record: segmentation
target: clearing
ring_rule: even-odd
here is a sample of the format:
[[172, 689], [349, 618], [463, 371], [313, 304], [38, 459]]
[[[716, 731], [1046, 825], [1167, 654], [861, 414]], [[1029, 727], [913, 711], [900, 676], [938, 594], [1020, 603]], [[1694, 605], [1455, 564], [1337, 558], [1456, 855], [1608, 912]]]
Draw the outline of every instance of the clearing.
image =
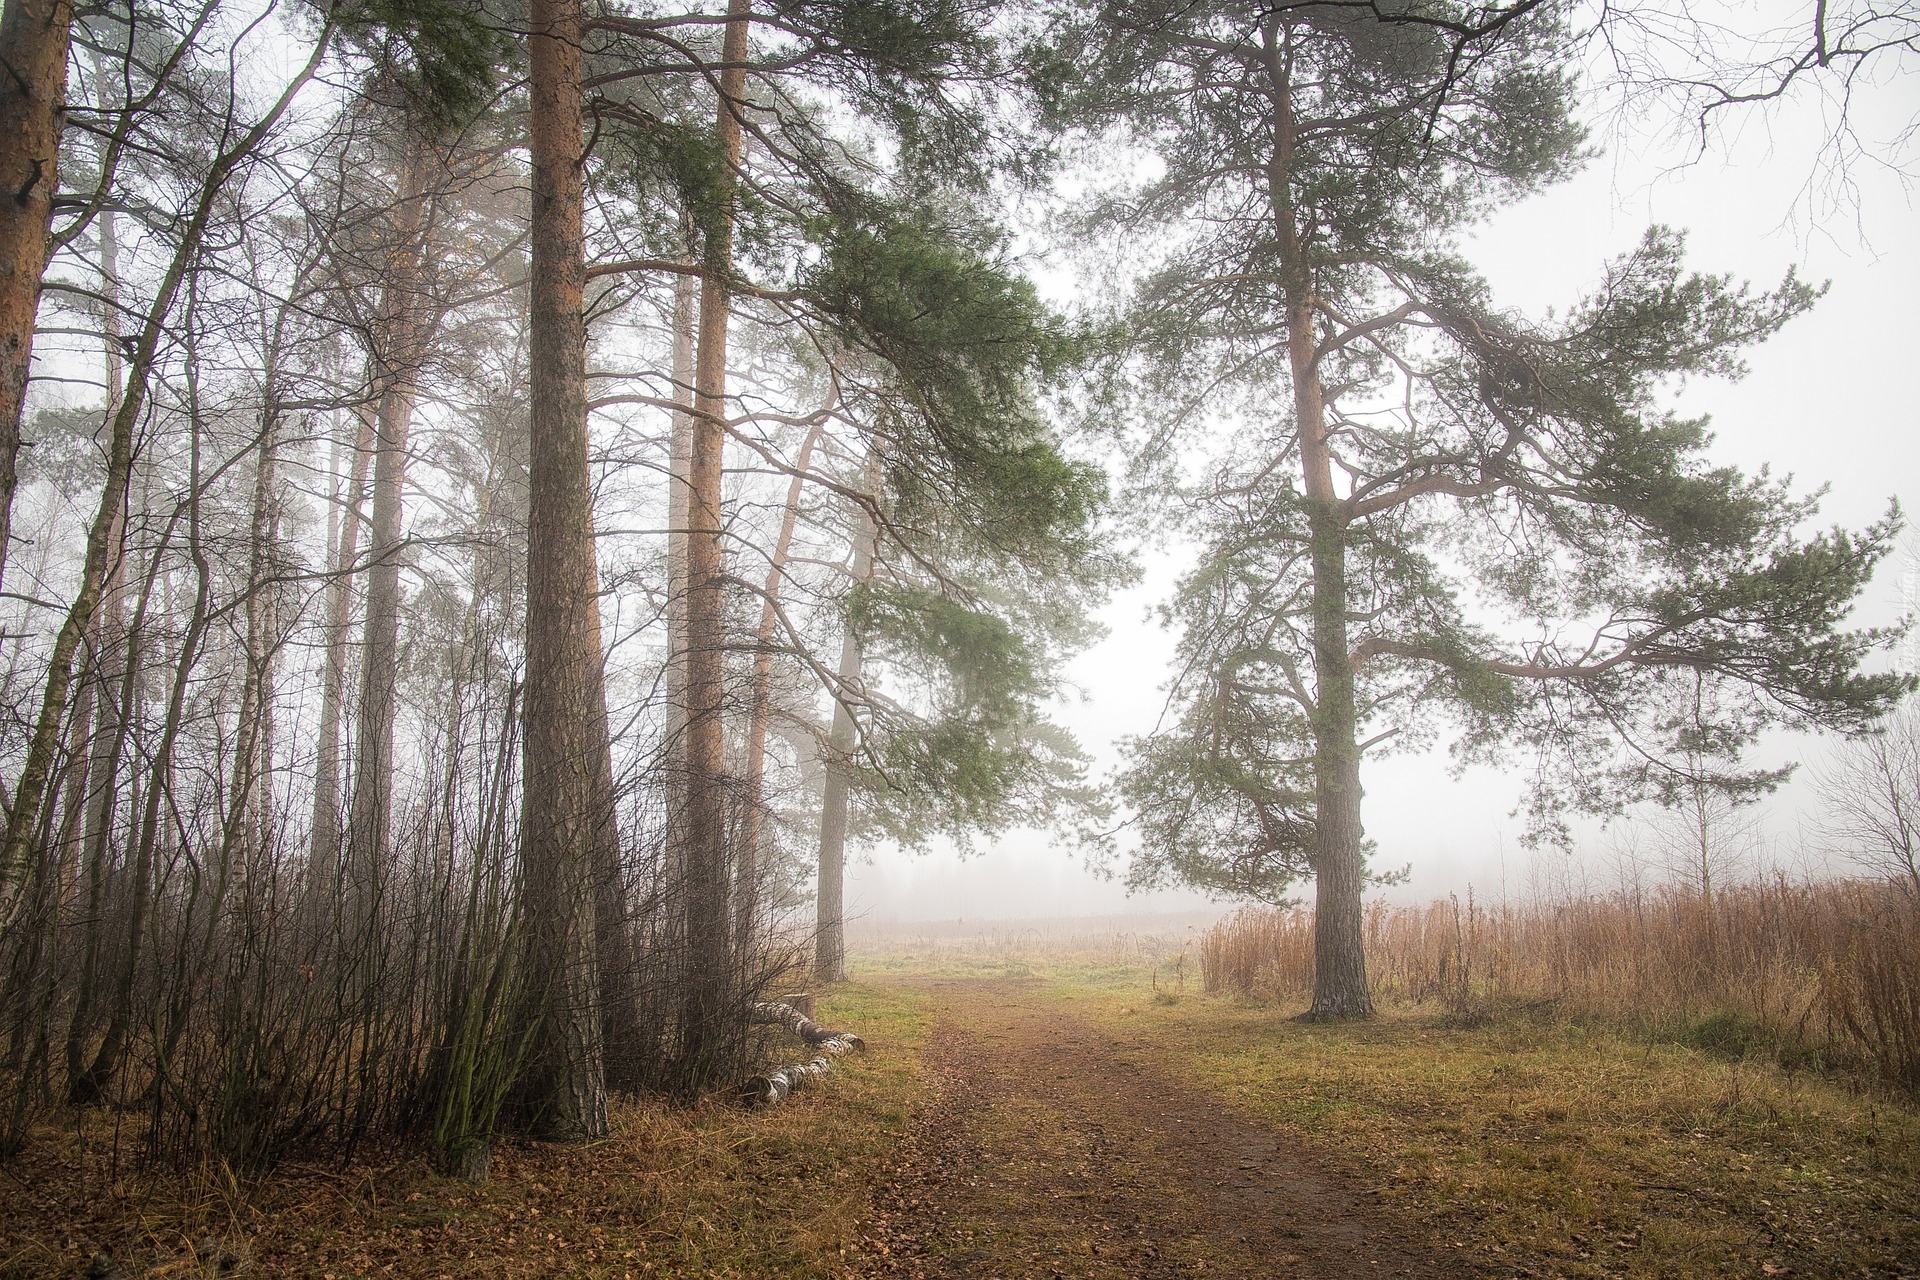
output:
[[916, 990], [938, 1010], [926, 1058], [937, 1100], [916, 1120], [900, 1159], [880, 1188], [865, 1247], [870, 1274], [939, 1277], [1021, 1275], [1098, 1277], [1469, 1276], [1414, 1225], [1381, 1208], [1297, 1142], [1237, 1114], [1168, 1073], [1174, 1062], [1147, 1033], [1117, 1037], [1042, 1000], [1039, 979], [928, 979]]
[[289, 1165], [256, 1182], [217, 1169], [161, 1176], [134, 1173], [127, 1140], [112, 1166], [114, 1117], [93, 1113], [41, 1134], [0, 1176], [0, 1276], [205, 1275], [483, 1277], [1087, 1277], [1920, 1277], [1920, 1115], [1875, 1093], [1773, 1062], [1524, 1017], [1458, 1026], [1435, 1012], [1398, 1010], [1364, 1026], [1319, 1027], [1188, 990], [1184, 969], [1125, 959], [870, 957], [862, 977], [822, 998], [820, 1019], [866, 1036], [871, 1049], [772, 1112], [622, 1103], [611, 1139], [586, 1148], [500, 1144], [492, 1181], [478, 1188], [434, 1176], [412, 1152], [370, 1153], [352, 1167]]

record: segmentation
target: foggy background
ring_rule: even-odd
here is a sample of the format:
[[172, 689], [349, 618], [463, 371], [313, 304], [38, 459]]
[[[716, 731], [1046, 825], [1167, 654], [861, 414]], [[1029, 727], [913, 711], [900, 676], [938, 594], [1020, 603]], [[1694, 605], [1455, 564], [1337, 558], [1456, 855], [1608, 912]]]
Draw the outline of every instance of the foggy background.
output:
[[[1698, 133], [1657, 110], [1595, 111], [1594, 144], [1603, 150], [1575, 180], [1499, 212], [1469, 241], [1468, 256], [1489, 280], [1501, 305], [1533, 313], [1567, 306], [1598, 279], [1602, 262], [1631, 248], [1650, 222], [1689, 231], [1688, 267], [1774, 286], [1791, 266], [1806, 280], [1832, 285], [1813, 311], [1754, 352], [1744, 381], [1700, 383], [1682, 390], [1676, 408], [1712, 416], [1714, 459], [1793, 478], [1798, 493], [1827, 486], [1818, 521], [1860, 527], [1898, 498], [1910, 521], [1920, 496], [1920, 331], [1912, 306], [1920, 294], [1920, 227], [1908, 182], [1880, 158], [1909, 143], [1920, 111], [1920, 76], [1858, 86], [1849, 111], [1863, 150], [1836, 172], [1820, 105], [1803, 101], [1727, 117], [1703, 150]], [[1583, 826], [1571, 855], [1521, 845], [1516, 776], [1482, 767], [1453, 778], [1442, 742], [1426, 753], [1369, 761], [1364, 768], [1366, 832], [1379, 845], [1375, 869], [1413, 868], [1409, 883], [1372, 892], [1396, 900], [1423, 900], [1471, 889], [1482, 899], [1615, 883], [1631, 830]], [[1071, 843], [1046, 832], [1016, 831], [963, 857], [947, 846], [920, 857], [889, 847], [850, 848], [846, 887], [849, 934], [916, 922], [955, 925], [1069, 916], [1150, 918], [1156, 927], [1185, 927], [1232, 907], [1187, 891], [1127, 895], [1122, 860], [1103, 877]], [[1057, 710], [1104, 776], [1118, 760], [1118, 740], [1154, 729], [1174, 639], [1150, 615], [1187, 563], [1180, 547], [1145, 555], [1141, 580], [1101, 611], [1108, 638], [1076, 658], [1067, 672], [1081, 694]], [[1843, 869], [1810, 829], [1819, 809], [1805, 771], [1754, 809], [1748, 863], [1800, 875]], [[1886, 624], [1920, 607], [1920, 537], [1909, 527], [1854, 615], [1860, 625]], [[1827, 746], [1815, 736], [1778, 734], [1762, 741], [1756, 763], [1819, 762]], [[1914, 637], [1883, 661], [1912, 670], [1920, 661]]]

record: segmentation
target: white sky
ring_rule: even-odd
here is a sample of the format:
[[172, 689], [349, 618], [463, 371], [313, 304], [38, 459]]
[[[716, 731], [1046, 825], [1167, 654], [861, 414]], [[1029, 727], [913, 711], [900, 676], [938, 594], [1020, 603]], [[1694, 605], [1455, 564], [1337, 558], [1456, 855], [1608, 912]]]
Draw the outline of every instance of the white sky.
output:
[[[1774, 118], [1752, 113], [1705, 158], [1689, 165], [1687, 141], [1669, 136], [1617, 140], [1576, 180], [1501, 213], [1475, 237], [1470, 251], [1503, 303], [1533, 312], [1570, 302], [1598, 278], [1601, 262], [1630, 248], [1651, 221], [1690, 230], [1690, 265], [1773, 285], [1790, 265], [1832, 289], [1816, 309], [1756, 353], [1744, 383], [1696, 385], [1679, 402], [1687, 411], [1713, 414], [1717, 459], [1794, 476], [1801, 489], [1830, 485], [1821, 519], [1857, 526], [1877, 517], [1894, 496], [1911, 516], [1920, 508], [1920, 325], [1920, 223], [1911, 194], [1896, 173], [1865, 160], [1850, 167], [1853, 197], [1839, 204], [1807, 190], [1820, 130], [1819, 103], [1793, 103]], [[1006, 919], [1189, 909], [1205, 904], [1196, 894], [1168, 893], [1129, 898], [1120, 884], [1087, 872], [1076, 853], [1043, 833], [1018, 833], [980, 846], [973, 858], [874, 851], [848, 868], [849, 915], [869, 920]], [[1484, 768], [1455, 780], [1438, 751], [1368, 764], [1365, 819], [1382, 867], [1414, 866], [1413, 880], [1394, 895], [1422, 899], [1472, 887], [1484, 897], [1520, 892], [1558, 870], [1518, 845], [1512, 781]], [[1150, 731], [1161, 709], [1163, 681], [1174, 641], [1146, 616], [1184, 564], [1180, 547], [1148, 562], [1142, 584], [1114, 600], [1102, 614], [1112, 633], [1069, 669], [1086, 696], [1060, 714], [1103, 767], [1114, 761], [1117, 737]], [[1866, 140], [1889, 141], [1920, 116], [1920, 74], [1889, 79], [1856, 99], [1854, 118]], [[1787, 863], [1820, 865], [1801, 834], [1815, 807], [1802, 781], [1766, 801], [1763, 816], [1771, 855]], [[1861, 622], [1884, 622], [1920, 605], [1911, 557], [1883, 569], [1859, 611]], [[1763, 744], [1771, 759], [1818, 759], [1822, 743], [1785, 737]], [[1573, 870], [1603, 876], [1605, 836], [1594, 835]]]

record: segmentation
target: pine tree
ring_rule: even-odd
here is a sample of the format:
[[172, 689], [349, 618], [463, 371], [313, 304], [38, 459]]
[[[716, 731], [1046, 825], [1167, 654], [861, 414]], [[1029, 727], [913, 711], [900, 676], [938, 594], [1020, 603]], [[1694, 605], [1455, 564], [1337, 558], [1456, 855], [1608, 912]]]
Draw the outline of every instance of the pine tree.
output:
[[[710, 1085], [738, 1042], [739, 960], [747, 955], [760, 848], [767, 708], [755, 706], [773, 673], [744, 672], [745, 697], [730, 696], [729, 652], [807, 647], [810, 638], [731, 624], [728, 585], [742, 576], [729, 562], [753, 536], [723, 504], [725, 447], [760, 430], [750, 406], [767, 393], [760, 378], [748, 402], [729, 383], [731, 350], [784, 328], [804, 335], [790, 367], [829, 362], [857, 404], [836, 407], [848, 458], [880, 457], [886, 493], [852, 475], [810, 475], [809, 483], [866, 495], [867, 513], [909, 492], [928, 509], [957, 500], [983, 525], [1014, 530], [1057, 509], [1063, 526], [1089, 517], [1084, 472], [1065, 463], [1030, 408], [1035, 374], [1062, 362], [1045, 351], [1062, 343], [1050, 319], [1008, 271], [931, 212], [968, 182], [975, 197], [998, 161], [971, 94], [954, 87], [993, 73], [986, 13], [938, 0], [892, 0], [884, 5], [811, 5], [762, 28], [735, 4], [716, 55], [710, 30], [663, 40], [661, 24], [614, 12], [597, 17], [593, 64], [603, 118], [616, 124], [603, 143], [609, 187], [624, 179], [643, 208], [663, 185], [686, 215], [692, 259], [649, 257], [595, 263], [593, 275], [694, 274], [701, 288], [687, 472], [672, 487], [686, 492], [685, 579], [667, 606], [680, 631], [670, 649], [683, 668], [685, 707], [673, 742], [684, 751], [686, 792], [668, 826], [682, 887], [688, 971], [678, 1033], [684, 1086]], [[837, 698], [833, 787], [853, 788], [864, 684], [835, 679], [831, 659], [817, 657], [811, 673]], [[734, 775], [726, 749], [736, 704], [747, 709], [745, 779]], [[720, 102], [661, 87], [697, 68]], [[744, 779], [754, 817], [730, 830], [726, 818]], [[858, 647], [845, 625], [821, 649]], [[995, 509], [1005, 499], [1039, 504], [1018, 514]], [[836, 607], [847, 600], [844, 581], [824, 589]], [[1024, 494], [1002, 487], [1022, 474], [1033, 484]], [[826, 863], [842, 839], [825, 831]], [[782, 585], [774, 571], [763, 605]], [[1004, 554], [1023, 554], [1010, 536]]]
[[[1859, 726], [1884, 708], [1901, 682], [1857, 670], [1881, 635], [1843, 630], [1842, 618], [1889, 544], [1895, 516], [1859, 532], [1801, 533], [1814, 508], [1778, 482], [1710, 464], [1706, 425], [1661, 410], [1659, 390], [1679, 377], [1738, 374], [1741, 352], [1810, 306], [1817, 292], [1791, 277], [1768, 293], [1683, 270], [1681, 237], [1659, 228], [1607, 270], [1602, 287], [1561, 316], [1532, 321], [1498, 308], [1456, 245], [1483, 212], [1567, 174], [1585, 154], [1573, 107], [1575, 46], [1553, 8], [1198, 5], [1117, 0], [1072, 9], [1032, 79], [1042, 110], [1057, 129], [1123, 130], [1162, 163], [1159, 177], [1094, 201], [1087, 227], [1160, 237], [1130, 309], [1136, 417], [1149, 428], [1139, 458], [1192, 510], [1204, 548], [1168, 613], [1182, 635], [1173, 727], [1137, 744], [1120, 786], [1141, 819], [1137, 882], [1171, 879], [1272, 900], [1303, 875], [1314, 879], [1317, 975], [1311, 1018], [1358, 1018], [1372, 1012], [1361, 945], [1361, 897], [1367, 878], [1360, 763], [1367, 749], [1419, 742], [1449, 716], [1468, 760], [1531, 746], [1540, 761], [1533, 811], [1549, 834], [1566, 806], [1613, 810], [1685, 763], [1671, 706], [1700, 679], [1741, 734], [1775, 723]], [[1226, 434], [1228, 457], [1208, 476], [1179, 473], [1203, 422]]]
[[610, 780], [600, 768], [606, 727], [587, 441], [584, 226], [584, 137], [580, 47], [584, 20], [579, 0], [535, 0], [529, 21], [532, 162], [529, 494], [521, 898], [526, 940], [527, 1033], [533, 1057], [520, 1087], [530, 1127], [562, 1140], [585, 1141], [605, 1135], [607, 1122], [597, 968], [594, 887]]

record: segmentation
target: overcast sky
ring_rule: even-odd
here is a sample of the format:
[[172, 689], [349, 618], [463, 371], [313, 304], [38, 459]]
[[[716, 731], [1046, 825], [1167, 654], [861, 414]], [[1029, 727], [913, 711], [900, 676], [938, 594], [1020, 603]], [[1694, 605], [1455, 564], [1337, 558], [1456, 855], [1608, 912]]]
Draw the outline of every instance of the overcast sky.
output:
[[[1815, 310], [1755, 353], [1746, 380], [1689, 387], [1679, 406], [1713, 415], [1716, 459], [1792, 475], [1800, 487], [1830, 486], [1821, 518], [1857, 526], [1879, 515], [1893, 496], [1911, 513], [1920, 503], [1920, 336], [1920, 217], [1899, 174], [1869, 160], [1849, 166], [1850, 194], [1810, 181], [1823, 128], [1819, 103], [1800, 103], [1771, 117], [1752, 113], [1701, 159], [1684, 136], [1602, 137], [1606, 150], [1578, 179], [1499, 214], [1474, 237], [1471, 252], [1504, 303], [1534, 312], [1571, 301], [1596, 280], [1602, 261], [1631, 247], [1651, 221], [1689, 230], [1691, 265], [1772, 285], [1791, 266], [1832, 288]], [[1413, 880], [1392, 894], [1422, 899], [1473, 886], [1481, 896], [1518, 893], [1565, 869], [1520, 848], [1512, 783], [1488, 769], [1455, 780], [1437, 752], [1371, 763], [1365, 771], [1367, 830], [1380, 846], [1380, 866], [1413, 865]], [[1129, 898], [1120, 885], [1087, 872], [1077, 855], [1039, 832], [983, 844], [972, 859], [874, 850], [849, 871], [849, 905], [866, 920], [992, 919], [1190, 909], [1206, 900], [1176, 892]], [[1146, 616], [1185, 562], [1179, 547], [1149, 561], [1141, 586], [1115, 599], [1104, 613], [1110, 637], [1075, 661], [1070, 672], [1086, 696], [1060, 713], [1104, 768], [1115, 760], [1115, 740], [1154, 727], [1173, 640]], [[1855, 103], [1859, 133], [1870, 142], [1893, 139], [1920, 114], [1920, 75], [1884, 82]], [[1769, 854], [1789, 863], [1810, 856], [1803, 833], [1814, 806], [1805, 784], [1796, 782], [1767, 802], [1764, 815]], [[1862, 622], [1887, 621], [1916, 606], [1913, 561], [1884, 567], [1859, 611]], [[1783, 737], [1765, 744], [1774, 759], [1818, 759], [1824, 743]], [[1579, 854], [1589, 874], [1605, 879], [1607, 835], [1588, 836]]]

